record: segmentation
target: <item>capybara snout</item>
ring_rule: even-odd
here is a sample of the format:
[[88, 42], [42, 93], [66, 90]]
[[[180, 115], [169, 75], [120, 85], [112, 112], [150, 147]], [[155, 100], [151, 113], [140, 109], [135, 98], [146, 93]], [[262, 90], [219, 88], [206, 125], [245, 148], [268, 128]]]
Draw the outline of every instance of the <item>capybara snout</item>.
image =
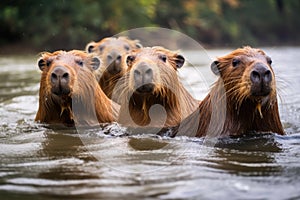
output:
[[110, 52], [106, 57], [107, 63], [108, 67], [107, 65], [107, 71], [111, 74], [116, 74], [121, 72], [122, 68], [122, 57], [117, 51], [114, 51]]
[[70, 79], [70, 73], [68, 69], [66, 67], [57, 65], [59, 66], [55, 66], [50, 74], [51, 86], [52, 86], [51, 91], [53, 94], [58, 95], [66, 95], [70, 94], [70, 89], [69, 85]]
[[153, 70], [150, 65], [144, 62], [140, 62], [133, 71], [134, 77], [135, 87], [137, 92], [142, 93], [148, 93], [152, 92], [154, 88], [153, 77]]
[[255, 63], [253, 66], [253, 68], [250, 74], [251, 86], [251, 94], [254, 96], [264, 96], [269, 95], [271, 91], [272, 73], [268, 66], [263, 63], [259, 62], [260, 63]]

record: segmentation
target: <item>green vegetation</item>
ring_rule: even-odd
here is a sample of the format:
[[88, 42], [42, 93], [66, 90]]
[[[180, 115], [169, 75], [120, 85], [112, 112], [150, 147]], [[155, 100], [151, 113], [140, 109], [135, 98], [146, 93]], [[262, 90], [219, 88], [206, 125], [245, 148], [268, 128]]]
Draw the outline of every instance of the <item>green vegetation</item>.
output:
[[76, 48], [83, 49], [86, 43], [92, 40], [98, 40], [103, 37], [113, 35], [125, 30], [138, 27], [153, 26], [169, 28], [180, 31], [208, 46], [236, 46], [244, 44], [259, 45], [295, 45], [300, 44], [300, 23], [299, 16], [300, 4], [299, 0], [173, 0], [131, 0], [127, 1], [121, 0], [57, 0], [53, 1], [45, 0], [8, 0], [0, 2], [0, 45], [5, 46], [13, 44], [22, 44], [38, 50], [48, 50]]

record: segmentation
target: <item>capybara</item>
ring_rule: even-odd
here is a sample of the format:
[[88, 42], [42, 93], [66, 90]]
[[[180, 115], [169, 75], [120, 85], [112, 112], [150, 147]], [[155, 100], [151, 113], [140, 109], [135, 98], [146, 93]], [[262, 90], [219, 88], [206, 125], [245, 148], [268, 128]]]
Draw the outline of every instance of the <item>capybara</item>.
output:
[[[247, 46], [243, 48], [239, 48], [227, 55], [219, 58], [211, 64], [211, 68], [214, 73], [220, 76], [209, 93], [199, 105], [199, 110], [192, 115], [185, 121], [188, 123], [192, 122], [197, 125], [199, 124], [196, 136], [208, 136], [212, 137], [219, 136], [238, 136], [250, 133], [261, 133], [265, 132], [281, 134], [285, 134], [280, 119], [278, 107], [275, 77], [272, 67], [271, 68], [272, 61], [270, 57], [266, 55], [264, 51]], [[199, 115], [199, 121], [193, 121], [193, 116]]]
[[[114, 104], [102, 91], [92, 71], [98, 69], [101, 61], [94, 55], [88, 54], [83, 51], [75, 50], [71, 51], [57, 51], [52, 53], [48, 52], [44, 52], [38, 60], [38, 65], [42, 73], [40, 82], [39, 99], [39, 106], [35, 121], [38, 121], [42, 123], [65, 125], [66, 126], [83, 125], [95, 125], [99, 122], [114, 122], [118, 114], [118, 105]], [[73, 113], [75, 109], [77, 113]]]
[[134, 50], [127, 55], [126, 62], [128, 68], [126, 74], [120, 81], [120, 86], [118, 83], [116, 93], [122, 98], [119, 100], [121, 107], [118, 122], [126, 126], [133, 127], [141, 127], [145, 126], [152, 127], [161, 127], [176, 126], [186, 117], [196, 110], [199, 105], [199, 101], [194, 99], [184, 87], [179, 79], [177, 72], [177, 69], [182, 67], [185, 61], [184, 57], [176, 52], [171, 51], [162, 47], [145, 47], [140, 49]]
[[125, 54], [134, 49], [137, 49], [142, 47], [138, 40], [132, 40], [126, 37], [108, 37], [96, 42], [91, 42], [87, 44], [86, 49], [87, 53], [95, 53], [100, 56], [103, 63], [99, 69], [94, 72], [100, 85], [105, 94], [106, 94], [110, 99], [114, 88], [118, 80], [123, 76], [126, 71], [127, 67], [124, 60], [124, 54]]

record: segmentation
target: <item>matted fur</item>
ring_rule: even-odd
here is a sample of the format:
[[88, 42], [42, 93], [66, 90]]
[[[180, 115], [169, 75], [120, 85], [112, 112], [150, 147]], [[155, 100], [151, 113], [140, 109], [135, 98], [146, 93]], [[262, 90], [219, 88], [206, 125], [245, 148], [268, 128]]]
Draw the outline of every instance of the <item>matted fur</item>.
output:
[[[74, 50], [69, 52], [63, 51], [57, 51], [52, 53], [46, 52], [42, 53], [40, 58], [38, 59], [40, 67], [42, 68], [42, 73], [40, 82], [39, 99], [39, 107], [36, 115], [35, 120], [43, 123], [56, 124], [63, 124], [69, 126], [73, 126], [75, 121], [81, 125], [94, 125], [99, 122], [110, 122], [115, 121], [118, 111], [118, 106], [113, 105], [112, 101], [108, 99], [99, 86], [91, 70], [91, 66], [93, 61], [94, 55], [89, 55], [82, 51]], [[57, 66], [62, 66], [68, 69], [70, 79], [69, 86], [71, 91], [69, 95], [65, 95], [57, 96], [51, 92], [51, 84], [50, 79], [52, 70]], [[76, 104], [77, 111], [80, 115], [78, 119], [78, 114], [74, 115], [72, 102]]]
[[[96, 42], [91, 42], [86, 45], [86, 51], [90, 53], [94, 53], [100, 56], [100, 57], [103, 62], [100, 68], [94, 72], [97, 79], [102, 89], [107, 96], [111, 98], [113, 90], [117, 82], [126, 72], [127, 68], [126, 64], [124, 60], [124, 54], [125, 54], [132, 50], [137, 49], [142, 47], [138, 40], [132, 40], [126, 37], [108, 37]], [[107, 56], [112, 53], [118, 53], [121, 57], [120, 71], [116, 73], [111, 73], [105, 69], [110, 65]]]
[[[270, 59], [262, 50], [253, 48], [246, 46], [246, 47], [237, 49], [227, 55], [217, 59], [216, 64], [217, 69], [220, 76], [205, 99], [200, 103], [199, 110], [185, 120], [187, 124], [191, 121], [195, 122], [192, 118], [199, 115], [200, 119], [197, 134], [198, 137], [202, 136], [239, 135], [246, 134], [250, 132], [271, 132], [281, 134], [285, 134], [280, 120], [278, 109], [277, 95], [276, 90], [275, 75], [270, 63]], [[262, 63], [263, 65], [268, 67], [272, 74], [271, 91], [268, 96], [252, 96], [250, 88], [251, 88], [250, 73], [255, 63]], [[237, 59], [240, 61], [239, 66], [235, 67], [232, 66], [233, 59]]]
[[[115, 94], [120, 95], [119, 101], [121, 104], [120, 113], [118, 122], [126, 126], [139, 127], [147, 126], [160, 127], [173, 126], [177, 125], [186, 117], [196, 110], [199, 104], [199, 101], [194, 99], [183, 86], [179, 79], [177, 72], [176, 61], [178, 53], [166, 49], [162, 47], [148, 47], [132, 51], [129, 55], [134, 57], [134, 60], [128, 64], [128, 71], [124, 77], [118, 82], [120, 83], [117, 87]], [[153, 82], [155, 86], [153, 92], [144, 94], [137, 93], [133, 77], [134, 70], [138, 64], [143, 62], [150, 66], [153, 71]], [[161, 106], [155, 107], [159, 109], [154, 111], [149, 113], [151, 107], [156, 105], [156, 104]], [[165, 56], [166, 60], [165, 62], [161, 60], [160, 56]]]

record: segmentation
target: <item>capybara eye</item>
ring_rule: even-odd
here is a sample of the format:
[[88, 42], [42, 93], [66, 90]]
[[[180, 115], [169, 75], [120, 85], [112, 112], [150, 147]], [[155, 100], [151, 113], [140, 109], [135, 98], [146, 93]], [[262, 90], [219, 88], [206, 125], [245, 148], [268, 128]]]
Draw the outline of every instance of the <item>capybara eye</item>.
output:
[[270, 66], [272, 63], [272, 59], [269, 57], [267, 57], [267, 61]]
[[232, 62], [232, 66], [235, 67], [238, 65], [239, 65], [240, 61], [239, 59], [233, 59]]
[[75, 62], [77, 63], [77, 64], [82, 67], [83, 65], [83, 61], [81, 60], [79, 60]]
[[127, 45], [124, 45], [124, 49], [127, 51], [131, 50], [129, 49], [131, 48]]
[[132, 65], [130, 64], [134, 61], [135, 57], [131, 55], [127, 56], [127, 57], [126, 61], [127, 65]]
[[103, 45], [100, 45], [99, 48], [100, 51], [103, 51], [104, 47]]
[[167, 58], [166, 55], [159, 55], [159, 59], [160, 59], [164, 62], [166, 62]]

